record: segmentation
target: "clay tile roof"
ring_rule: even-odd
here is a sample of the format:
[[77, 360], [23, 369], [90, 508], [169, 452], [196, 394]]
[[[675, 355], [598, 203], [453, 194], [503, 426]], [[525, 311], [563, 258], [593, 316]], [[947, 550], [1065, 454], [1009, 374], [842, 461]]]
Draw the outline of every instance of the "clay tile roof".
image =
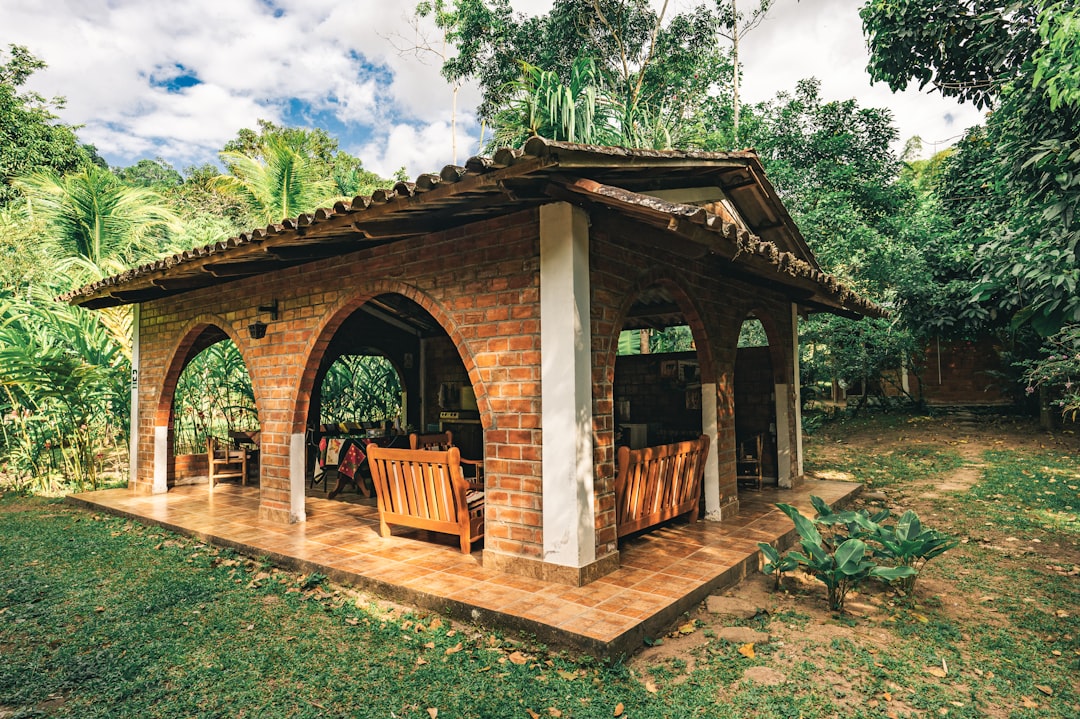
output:
[[[178, 253], [81, 287], [56, 299], [90, 308], [137, 303], [450, 228], [565, 199], [606, 207], [663, 230], [683, 243], [682, 252], [727, 256], [740, 272], [790, 287], [804, 306], [852, 316], [885, 314], [883, 310], [821, 271], [805, 241], [766, 177], [755, 151], [717, 152], [633, 149], [575, 144], [532, 138], [520, 149], [502, 148], [491, 157], [470, 157], [463, 166], [448, 165], [439, 172], [420, 174], [414, 182], [398, 182], [367, 197], [356, 197], [218, 242]], [[736, 210], [743, 227], [721, 205], [702, 207], [657, 198], [665, 189], [679, 192], [688, 188], [719, 188]]]

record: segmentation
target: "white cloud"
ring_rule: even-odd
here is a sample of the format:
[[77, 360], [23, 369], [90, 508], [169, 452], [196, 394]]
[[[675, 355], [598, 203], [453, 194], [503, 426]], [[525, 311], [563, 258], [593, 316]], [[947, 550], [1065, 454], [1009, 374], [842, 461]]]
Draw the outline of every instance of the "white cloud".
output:
[[[438, 172], [443, 166], [454, 162], [452, 143], [453, 134], [449, 123], [436, 122], [422, 125], [398, 124], [391, 127], [385, 134], [381, 133], [357, 150], [356, 154], [364, 160], [365, 168], [387, 177], [403, 166], [411, 179], [422, 172]], [[479, 134], [467, 135], [470, 130], [478, 130], [478, 125], [469, 116], [459, 119], [457, 135], [457, 164], [463, 164], [469, 156], [477, 154]]]
[[860, 107], [884, 107], [892, 110], [899, 133], [897, 152], [911, 135], [920, 135], [927, 144], [926, 150], [934, 150], [933, 143], [953, 137], [982, 120], [979, 112], [970, 106], [913, 88], [894, 95], [883, 82], [872, 85], [866, 68], [869, 58], [858, 12], [864, 0], [816, 0], [812, 1], [778, 0], [771, 13], [761, 25], [746, 36], [740, 46], [740, 54], [744, 67], [742, 91], [746, 100], [752, 102], [769, 100], [780, 90], [792, 91], [799, 80], [813, 76], [821, 81], [822, 96], [826, 101], [858, 98]]
[[[79, 135], [119, 164], [160, 154], [180, 166], [206, 160], [242, 127], [253, 127], [258, 117], [280, 122], [291, 100], [334, 114], [350, 134], [375, 137], [361, 148], [366, 165], [387, 173], [404, 164], [411, 173], [432, 170], [451, 160], [452, 90], [439, 73], [441, 59], [431, 54], [424, 60], [399, 51], [417, 43], [407, 15], [412, 3], [396, 5], [372, 0], [276, 0], [274, 8], [261, 0], [50, 0], [3, 0], [0, 10], [0, 44], [25, 44], [50, 66], [31, 77], [31, 90], [69, 98], [62, 120], [84, 126]], [[861, 105], [893, 108], [903, 138], [919, 133], [929, 142], [952, 136], [980, 119], [972, 109], [917, 92], [893, 95], [883, 86], [869, 87], [865, 51], [857, 11], [862, 0], [780, 0], [765, 23], [746, 38], [741, 53], [746, 65], [744, 93], [749, 101], [767, 99], [804, 77], [817, 75], [827, 99], [858, 97]], [[477, 129], [470, 115], [480, 96], [475, 85], [466, 85], [458, 92], [459, 162], [476, 152]], [[184, 73], [195, 75], [202, 84], [168, 91], [159, 84]], [[552, 0], [514, 0], [515, 9], [533, 13], [548, 9]], [[428, 24], [434, 46], [439, 49], [439, 36]], [[697, 0], [679, 0], [670, 13]], [[342, 145], [356, 144], [345, 136]]]

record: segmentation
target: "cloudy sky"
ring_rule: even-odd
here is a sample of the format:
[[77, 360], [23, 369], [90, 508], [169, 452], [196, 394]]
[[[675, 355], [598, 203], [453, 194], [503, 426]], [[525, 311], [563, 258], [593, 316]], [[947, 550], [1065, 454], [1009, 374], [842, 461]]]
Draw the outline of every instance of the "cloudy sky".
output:
[[[437, 72], [441, 61], [431, 53], [407, 51], [420, 41], [406, 11], [415, 3], [329, 0], [4, 0], [0, 1], [0, 47], [21, 43], [50, 66], [32, 77], [29, 88], [47, 96], [64, 95], [68, 103], [60, 115], [65, 122], [82, 125], [80, 139], [95, 145], [111, 165], [128, 165], [143, 157], [161, 156], [179, 168], [216, 159], [216, 151], [242, 127], [254, 127], [258, 118], [286, 124], [323, 127], [340, 140], [342, 148], [362, 158], [366, 167], [386, 175], [404, 165], [411, 176], [452, 162], [452, 89]], [[885, 86], [870, 86], [858, 10], [862, 0], [778, 0], [767, 20], [743, 41], [744, 93], [748, 101], [766, 100], [810, 75], [820, 78], [825, 99], [858, 98], [861, 105], [892, 109], [903, 139], [917, 134], [938, 150], [980, 118], [975, 110], [914, 89], [894, 96]], [[480, 95], [475, 87], [463, 87], [458, 96], [457, 162], [476, 152], [480, 131], [472, 112]], [[530, 13], [548, 9], [549, 0], [515, 0], [514, 7]], [[689, 6], [691, 0], [673, 0], [670, 7]]]

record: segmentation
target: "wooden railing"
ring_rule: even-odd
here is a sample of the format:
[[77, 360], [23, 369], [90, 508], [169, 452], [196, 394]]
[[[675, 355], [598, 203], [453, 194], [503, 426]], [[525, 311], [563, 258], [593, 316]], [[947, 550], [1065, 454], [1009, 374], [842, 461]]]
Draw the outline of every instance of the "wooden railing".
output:
[[710, 444], [708, 435], [701, 435], [698, 439], [634, 450], [622, 446], [617, 453], [617, 473], [615, 485], [617, 534], [621, 537], [687, 513], [691, 522], [697, 521], [703, 474]]

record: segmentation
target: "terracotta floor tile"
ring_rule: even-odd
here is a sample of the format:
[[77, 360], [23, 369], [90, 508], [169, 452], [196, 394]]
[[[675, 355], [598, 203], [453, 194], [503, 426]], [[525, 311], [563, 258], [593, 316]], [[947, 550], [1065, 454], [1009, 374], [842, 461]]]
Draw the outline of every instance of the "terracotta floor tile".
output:
[[639, 591], [635, 589], [628, 589], [594, 607], [598, 610], [632, 618], [643, 619], [651, 616], [671, 603], [670, 598]]
[[642, 625], [649, 631], [664, 631], [672, 613], [689, 609], [680, 605], [705, 584], [715, 588], [757, 569], [757, 540], [771, 542], [793, 530], [790, 521], [772, 505], [783, 500], [811, 513], [809, 494], [817, 494], [831, 503], [851, 490], [851, 484], [809, 481], [797, 491], [775, 490], [740, 494], [740, 515], [722, 523], [673, 521], [646, 534], [623, 540], [621, 550], [622, 567], [584, 587], [573, 587], [484, 569], [481, 551], [462, 556], [455, 537], [395, 528], [395, 537], [379, 538], [375, 502], [344, 494], [345, 501], [328, 500], [316, 493], [307, 499], [307, 522], [287, 525], [259, 518], [259, 487], [221, 484], [211, 494], [203, 484], [178, 487], [163, 495], [137, 495], [124, 489], [78, 495], [74, 500], [89, 504], [94, 510], [117, 511], [179, 528], [193, 535], [242, 545], [248, 554], [272, 553], [313, 563], [335, 573], [395, 589], [395, 596], [416, 592], [515, 617], [514, 625], [543, 627], [563, 633], [567, 641], [612, 642], [638, 635], [629, 632]]

